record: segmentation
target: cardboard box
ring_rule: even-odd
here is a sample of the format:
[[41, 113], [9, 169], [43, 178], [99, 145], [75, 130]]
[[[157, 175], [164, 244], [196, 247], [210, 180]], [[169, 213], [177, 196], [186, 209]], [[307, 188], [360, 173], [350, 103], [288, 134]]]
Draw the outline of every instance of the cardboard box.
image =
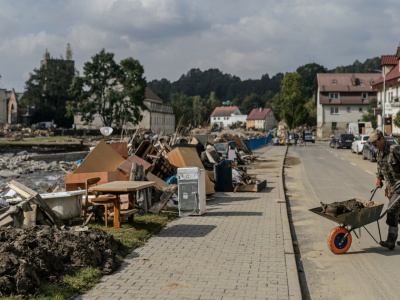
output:
[[258, 192], [266, 188], [267, 182], [266, 180], [265, 180], [257, 184], [240, 185], [235, 188], [235, 192]]

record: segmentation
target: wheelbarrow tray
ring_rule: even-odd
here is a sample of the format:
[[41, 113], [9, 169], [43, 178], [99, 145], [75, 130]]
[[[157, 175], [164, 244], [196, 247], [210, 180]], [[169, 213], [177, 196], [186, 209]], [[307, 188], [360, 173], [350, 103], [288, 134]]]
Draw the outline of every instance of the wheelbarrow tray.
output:
[[[349, 200], [355, 200], [364, 204], [365, 207], [359, 210], [337, 215], [336, 216], [328, 213], [324, 212], [322, 206], [310, 209], [308, 210], [319, 215], [323, 217], [344, 225], [345, 226], [351, 226], [353, 229], [358, 228], [373, 222], [379, 220], [384, 204], [377, 203], [365, 200], [355, 198]], [[338, 203], [344, 203], [350, 201], [346, 200]]]

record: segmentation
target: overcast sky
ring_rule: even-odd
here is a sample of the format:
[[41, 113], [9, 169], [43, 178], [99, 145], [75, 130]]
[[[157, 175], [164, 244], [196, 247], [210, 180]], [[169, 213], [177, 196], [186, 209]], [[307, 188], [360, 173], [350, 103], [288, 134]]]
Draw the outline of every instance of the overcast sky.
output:
[[13, 88], [18, 92], [23, 92], [25, 83], [33, 69], [38, 68], [47, 48], [53, 58], [65, 57], [67, 43], [71, 44], [77, 70], [82, 73], [83, 64], [102, 49], [114, 53], [116, 62], [129, 57], [137, 58], [145, 69], [145, 76], [148, 81], [165, 78], [173, 82], [194, 67], [204, 71], [214, 67], [225, 73], [238, 76], [242, 79], [258, 79], [267, 72], [271, 77], [279, 72], [291, 72], [301, 65], [315, 62], [329, 69], [351, 64], [357, 59], [363, 63], [365, 59], [388, 54], [395, 54], [400, 40], [400, 1], [396, 0], [246, 0], [42, 0], [0, 0], [0, 87], [9, 90]]

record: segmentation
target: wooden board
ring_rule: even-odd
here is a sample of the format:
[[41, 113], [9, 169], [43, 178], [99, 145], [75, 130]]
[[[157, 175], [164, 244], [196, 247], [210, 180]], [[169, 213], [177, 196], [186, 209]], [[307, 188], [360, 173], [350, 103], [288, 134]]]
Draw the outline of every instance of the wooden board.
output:
[[102, 140], [96, 146], [85, 158], [79, 166], [75, 170], [72, 174], [82, 173], [95, 172], [99, 172], [116, 171], [121, 163], [123, 163], [125, 160], [121, 154], [120, 154]]
[[126, 180], [123, 173], [117, 170], [118, 171], [104, 172], [94, 172], [65, 174], [65, 185], [66, 191], [69, 191], [81, 189], [85, 189], [85, 183], [87, 178], [99, 177], [101, 178], [98, 184], [101, 184], [113, 181]]

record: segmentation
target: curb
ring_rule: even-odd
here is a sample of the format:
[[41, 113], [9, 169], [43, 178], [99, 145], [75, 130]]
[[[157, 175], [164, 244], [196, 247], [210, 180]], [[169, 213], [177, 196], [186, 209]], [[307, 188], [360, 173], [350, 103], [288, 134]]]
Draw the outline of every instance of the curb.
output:
[[280, 180], [281, 192], [285, 197], [284, 201], [282, 201], [281, 210], [281, 214], [283, 229], [284, 249], [285, 253], [286, 267], [288, 282], [288, 293], [290, 299], [302, 299], [302, 295], [300, 285], [298, 273], [291, 232], [290, 228], [288, 215], [286, 198], [284, 190], [283, 180], [284, 172], [284, 162], [288, 149], [287, 145], [282, 163], [282, 166]]

